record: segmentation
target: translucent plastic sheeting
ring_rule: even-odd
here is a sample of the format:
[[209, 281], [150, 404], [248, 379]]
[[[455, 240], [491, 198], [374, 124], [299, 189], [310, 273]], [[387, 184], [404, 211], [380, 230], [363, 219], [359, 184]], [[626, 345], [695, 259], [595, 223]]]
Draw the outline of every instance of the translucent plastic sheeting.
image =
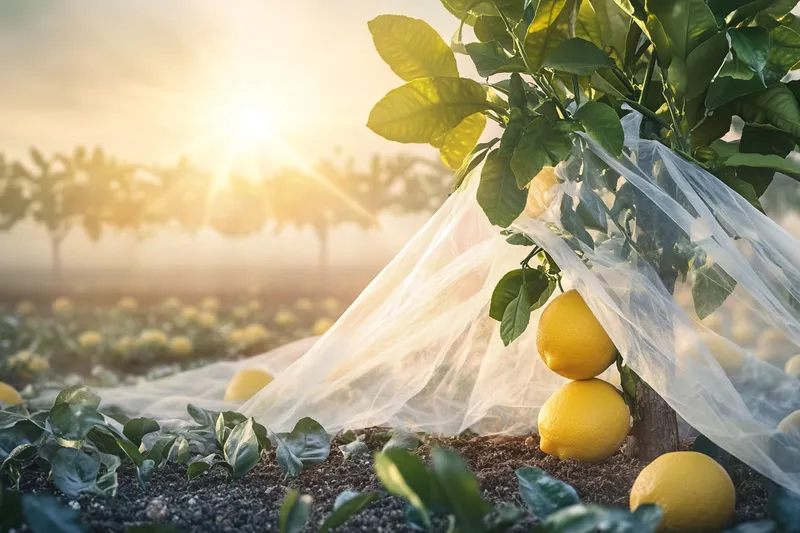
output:
[[[755, 469], [784, 486], [800, 491], [800, 437], [776, 433], [779, 422], [800, 407], [800, 382], [781, 371], [785, 361], [800, 350], [800, 319], [790, 302], [800, 302], [800, 242], [709, 173], [689, 163], [658, 142], [638, 138], [640, 116], [631, 113], [623, 121], [626, 133], [624, 157], [617, 159], [583, 136], [568, 160], [557, 167], [558, 184], [549, 191], [539, 209], [529, 209], [512, 225], [548, 251], [565, 273], [566, 288], [577, 288], [610, 336], [629, 366], [666, 400], [689, 425]], [[498, 323], [489, 317], [488, 306], [494, 286], [505, 273], [517, 267], [530, 249], [508, 244], [498, 228], [490, 225], [476, 201], [477, 171], [440, 209], [321, 339], [292, 344], [243, 362], [217, 364], [144, 385], [101, 391], [103, 398], [132, 412], [164, 418], [183, 416], [188, 401], [211, 409], [237, 408], [276, 431], [289, 431], [300, 417], [312, 416], [331, 432], [380, 425], [399, 426], [432, 433], [455, 434], [467, 429], [483, 433], [526, 433], [536, 431], [538, 408], [565, 381], [547, 368], [536, 351], [535, 336], [541, 309], [534, 311], [527, 331], [508, 347], [502, 346]], [[607, 221], [607, 232], [590, 231], [593, 248], [566, 232], [562, 214], [580, 198], [596, 198], [594, 205], [607, 214], [614, 210], [614, 191], [636, 198], [638, 227], [631, 226], [634, 237], [655, 225], [681, 245], [674, 252], [713, 266], [719, 274], [707, 279], [736, 289], [704, 322], [697, 319], [690, 291], [693, 275], [677, 280], [672, 296], [657, 273], [620, 230], [624, 226]], [[244, 405], [234, 407], [221, 401], [228, 380], [237, 368], [260, 367], [277, 375], [274, 381]], [[613, 368], [602, 377], [619, 382]]]

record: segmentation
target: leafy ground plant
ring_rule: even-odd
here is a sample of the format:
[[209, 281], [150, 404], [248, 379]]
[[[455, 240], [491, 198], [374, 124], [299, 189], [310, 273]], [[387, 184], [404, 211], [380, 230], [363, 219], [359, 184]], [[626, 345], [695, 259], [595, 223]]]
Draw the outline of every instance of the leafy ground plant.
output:
[[[704, 1], [700, 0], [440, 0], [460, 22], [449, 46], [426, 22], [399, 15], [382, 15], [368, 23], [378, 54], [405, 83], [389, 92], [372, 109], [366, 126], [390, 141], [432, 144], [456, 173], [455, 189], [482, 163], [476, 198], [491, 223], [505, 229], [523, 213], [533, 181], [545, 170], [562, 162], [578, 167], [579, 193], [564, 195], [559, 209], [564, 236], [579, 256], [615, 234], [623, 237], [625, 254], [633, 250], [657, 272], [666, 290], [672, 294], [676, 281], [691, 274], [695, 309], [701, 318], [715, 310], [732, 293], [736, 282], [696, 250], [690, 238], [607, 163], [593, 161], [586, 147], [590, 141], [619, 159], [626, 155], [620, 118], [633, 110], [643, 115], [639, 136], [657, 140], [691, 163], [706, 170], [761, 211], [760, 198], [777, 171], [798, 179], [800, 169], [785, 157], [800, 143], [800, 81], [784, 81], [787, 73], [800, 65], [800, 23], [790, 12], [796, 2], [783, 0]], [[497, 284], [489, 314], [499, 322], [502, 341], [509, 345], [528, 327], [531, 311], [542, 305], [560, 279], [561, 271], [546, 251], [527, 238], [504, 231], [510, 243], [531, 247], [527, 258]], [[677, 419], [667, 404], [643, 382], [635, 385], [639, 417], [635, 430], [643, 459], [649, 460], [678, 447]], [[454, 53], [469, 55], [482, 81], [460, 75]], [[743, 123], [740, 141], [727, 142], [721, 139], [731, 128], [735, 116]], [[497, 124], [502, 134], [479, 144], [487, 119]], [[650, 173], [657, 182], [663, 173], [655, 164]], [[540, 260], [537, 268], [528, 264], [535, 256]], [[476, 40], [465, 42], [469, 32]]]

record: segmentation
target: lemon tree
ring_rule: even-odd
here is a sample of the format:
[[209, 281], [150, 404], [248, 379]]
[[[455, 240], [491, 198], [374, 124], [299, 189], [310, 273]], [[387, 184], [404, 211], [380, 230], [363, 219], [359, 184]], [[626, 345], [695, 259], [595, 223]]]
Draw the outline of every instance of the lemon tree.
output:
[[[442, 5], [459, 20], [449, 45], [425, 22], [400, 15], [381, 15], [368, 24], [378, 53], [403, 82], [374, 105], [366, 126], [390, 141], [431, 144], [455, 173], [454, 190], [481, 164], [477, 200], [490, 222], [504, 232], [510, 244], [528, 247], [529, 253], [518, 268], [501, 279], [492, 296], [490, 315], [500, 322], [500, 335], [506, 345], [516, 340], [529, 325], [531, 311], [543, 305], [560, 282], [561, 271], [545, 249], [521, 235], [504, 230], [523, 213], [538, 217], [550, 205], [547, 193], [555, 180], [551, 169], [563, 161], [583, 161], [587, 153], [583, 133], [612, 155], [623, 156], [624, 136], [620, 120], [632, 108], [643, 115], [640, 137], [658, 140], [685, 159], [705, 169], [760, 210], [760, 198], [777, 171], [800, 179], [800, 170], [785, 158], [800, 141], [800, 81], [783, 81], [787, 73], [800, 65], [800, 22], [790, 12], [794, 3], [783, 0], [745, 0], [735, 2], [686, 0], [441, 0]], [[652, 265], [671, 294], [678, 279], [691, 278], [695, 309], [702, 320], [722, 304], [736, 286], [734, 280], [705, 257], [678, 226], [629, 183], [619, 184], [620, 174], [600, 161], [590, 170], [578, 169], [579, 193], [562, 195], [560, 223], [577, 254], [614, 229], [626, 236], [623, 255], [637, 254]], [[626, 391], [636, 398], [638, 418], [634, 431], [639, 439], [642, 458], [650, 459], [677, 448], [676, 415], [656, 393], [621, 365]], [[469, 56], [480, 79], [474, 79], [459, 71], [455, 53]], [[722, 141], [735, 116], [744, 122], [740, 142]], [[487, 122], [497, 123], [502, 134], [483, 141]], [[654, 178], [660, 180], [660, 169], [652, 168]]]

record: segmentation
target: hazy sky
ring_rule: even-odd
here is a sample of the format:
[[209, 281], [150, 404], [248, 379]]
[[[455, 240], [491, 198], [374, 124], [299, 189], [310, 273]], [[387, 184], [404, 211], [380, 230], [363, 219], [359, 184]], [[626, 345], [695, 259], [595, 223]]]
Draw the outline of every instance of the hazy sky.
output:
[[[313, 163], [320, 155], [329, 155], [336, 146], [364, 161], [375, 151], [421, 150], [435, 158], [432, 148], [396, 145], [378, 137], [365, 127], [370, 108], [385, 92], [401, 83], [374, 51], [366, 22], [381, 13], [397, 13], [426, 19], [449, 41], [458, 23], [436, 0], [135, 0], [28, 0], [0, 2], [0, 52], [3, 58], [3, 82], [0, 86], [0, 151], [12, 156], [22, 156], [32, 143], [48, 152], [70, 149], [77, 144], [101, 145], [114, 155], [144, 163], [170, 162], [185, 153], [211, 168], [230, 155], [231, 143], [217, 136], [242, 93], [273, 117], [281, 139], [265, 152], [265, 159], [280, 165], [297, 160]], [[165, 263], [175, 258], [193, 264], [227, 260], [256, 262], [281, 257], [313, 259], [313, 244], [291, 232], [279, 239], [270, 235], [233, 243], [209, 234], [194, 238], [165, 234], [133, 248], [127, 239], [105, 239], [99, 246], [89, 244], [77, 230], [65, 243], [66, 266], [129, 262], [133, 253], [141, 264]], [[414, 232], [423, 219], [389, 221], [390, 235], [343, 230], [334, 251], [341, 260], [367, 250], [387, 260]], [[27, 224], [9, 234], [0, 234], [0, 247], [4, 252], [0, 265], [46, 264], [50, 254], [43, 230]]]

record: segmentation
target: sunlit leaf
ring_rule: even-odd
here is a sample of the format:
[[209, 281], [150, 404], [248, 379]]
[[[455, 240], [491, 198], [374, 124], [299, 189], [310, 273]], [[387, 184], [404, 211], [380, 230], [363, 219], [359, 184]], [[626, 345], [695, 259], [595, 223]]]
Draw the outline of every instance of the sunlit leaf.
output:
[[574, 488], [569, 485], [554, 478], [539, 468], [520, 468], [515, 471], [520, 494], [534, 516], [540, 521], [547, 519], [553, 513], [563, 508], [580, 503], [580, 499]]
[[298, 533], [306, 527], [309, 517], [312, 498], [307, 495], [300, 495], [297, 490], [292, 489], [286, 496], [281, 506], [279, 513], [279, 533]]
[[498, 73], [509, 72], [525, 72], [525, 67], [522, 60], [512, 55], [497, 41], [490, 41], [488, 42], [470, 43], [466, 45], [466, 49], [475, 66], [478, 73], [481, 77], [488, 77]]
[[748, 95], [738, 99], [733, 104], [734, 113], [748, 123], [771, 125], [789, 134], [796, 142], [800, 142], [800, 106], [792, 93], [785, 85], [779, 84], [754, 94]]
[[542, 116], [533, 118], [525, 127], [518, 144], [515, 149], [510, 162], [511, 168], [515, 176], [517, 185], [522, 188], [532, 181], [541, 171], [546, 166], [555, 166], [569, 155], [572, 147], [572, 139], [562, 130], [563, 123], [554, 123]]
[[545, 67], [573, 74], [588, 75], [603, 67], [608, 67], [613, 65], [611, 58], [594, 44], [581, 38], [571, 38], [560, 43], [548, 54], [544, 63]]
[[800, 179], [800, 167], [792, 161], [773, 154], [737, 153], [725, 160], [725, 165], [731, 167], [740, 167], [763, 168], [783, 173], [796, 179]]
[[518, 186], [514, 173], [508, 160], [499, 156], [499, 148], [489, 153], [484, 164], [477, 193], [477, 201], [492, 224], [504, 227], [508, 226], [517, 219], [524, 209], [527, 201], [527, 190], [521, 190]]
[[80, 405], [87, 405], [95, 407], [99, 406], [101, 400], [100, 396], [94, 393], [87, 387], [80, 385], [75, 385], [64, 390], [59, 393], [54, 402], [54, 406], [62, 403]]
[[447, 500], [451, 513], [455, 516], [456, 524], [459, 530], [465, 533], [483, 533], [483, 519], [491, 510], [489, 503], [482, 497], [476, 477], [467, 467], [462, 458], [456, 452], [440, 448], [434, 448], [432, 455], [432, 470]]
[[77, 498], [80, 493], [94, 484], [100, 469], [100, 460], [79, 450], [70, 448], [61, 448], [55, 455], [51, 464], [51, 469], [50, 473], [54, 484], [66, 495], [71, 498]]
[[706, 265], [694, 271], [692, 283], [692, 293], [696, 314], [701, 320], [708, 316], [721, 306], [734, 289], [736, 285], [736, 280], [717, 264]]
[[530, 320], [531, 310], [531, 303], [528, 297], [528, 294], [524, 287], [521, 287], [516, 297], [510, 301], [505, 310], [500, 325], [500, 337], [505, 346], [509, 345], [527, 329]]
[[[520, 290], [523, 286], [523, 280], [522, 269], [515, 269], [505, 274], [498, 282], [493, 291], [491, 299], [489, 313], [491, 318], [498, 321], [502, 320], [508, 306], [518, 295]], [[543, 293], [547, 291], [549, 281], [542, 270], [534, 269], [526, 269], [524, 283], [528, 293], [528, 302], [535, 303], [539, 301]]]
[[543, 64], [546, 58], [555, 48], [561, 42], [569, 38], [570, 17], [572, 8], [575, 0], [541, 0], [538, 5], [535, 16], [529, 27], [525, 39], [525, 49], [534, 70], [538, 70]]
[[231, 467], [231, 471], [233, 478], [238, 478], [244, 475], [257, 465], [259, 458], [259, 444], [253, 426], [253, 418], [239, 424], [232, 430], [230, 435], [225, 443], [223, 451], [223, 456], [227, 464]]
[[368, 23], [375, 47], [381, 57], [399, 77], [405, 81], [411, 81], [419, 78], [438, 77], [459, 77], [454, 53], [437, 32], [422, 20], [400, 15], [380, 15]]
[[345, 491], [338, 495], [335, 501], [333, 511], [321, 526], [320, 533], [327, 533], [343, 524], [348, 520], [357, 514], [368, 505], [379, 498], [379, 494], [375, 492], [366, 492], [362, 493], [351, 491]]
[[617, 156], [621, 154], [624, 143], [624, 134], [619, 117], [611, 107], [600, 102], [587, 102], [575, 112], [573, 116], [584, 128], [587, 134], [603, 148], [613, 155]]
[[137, 446], [141, 444], [142, 438], [144, 435], [161, 430], [159, 424], [154, 420], [150, 418], [133, 418], [124, 425], [123, 434]]
[[466, 157], [476, 145], [486, 126], [486, 116], [482, 113], [476, 113], [463, 119], [460, 124], [446, 133], [441, 137], [433, 140], [430, 144], [440, 150], [440, 155], [442, 159], [451, 169], [455, 170], [461, 167]]

